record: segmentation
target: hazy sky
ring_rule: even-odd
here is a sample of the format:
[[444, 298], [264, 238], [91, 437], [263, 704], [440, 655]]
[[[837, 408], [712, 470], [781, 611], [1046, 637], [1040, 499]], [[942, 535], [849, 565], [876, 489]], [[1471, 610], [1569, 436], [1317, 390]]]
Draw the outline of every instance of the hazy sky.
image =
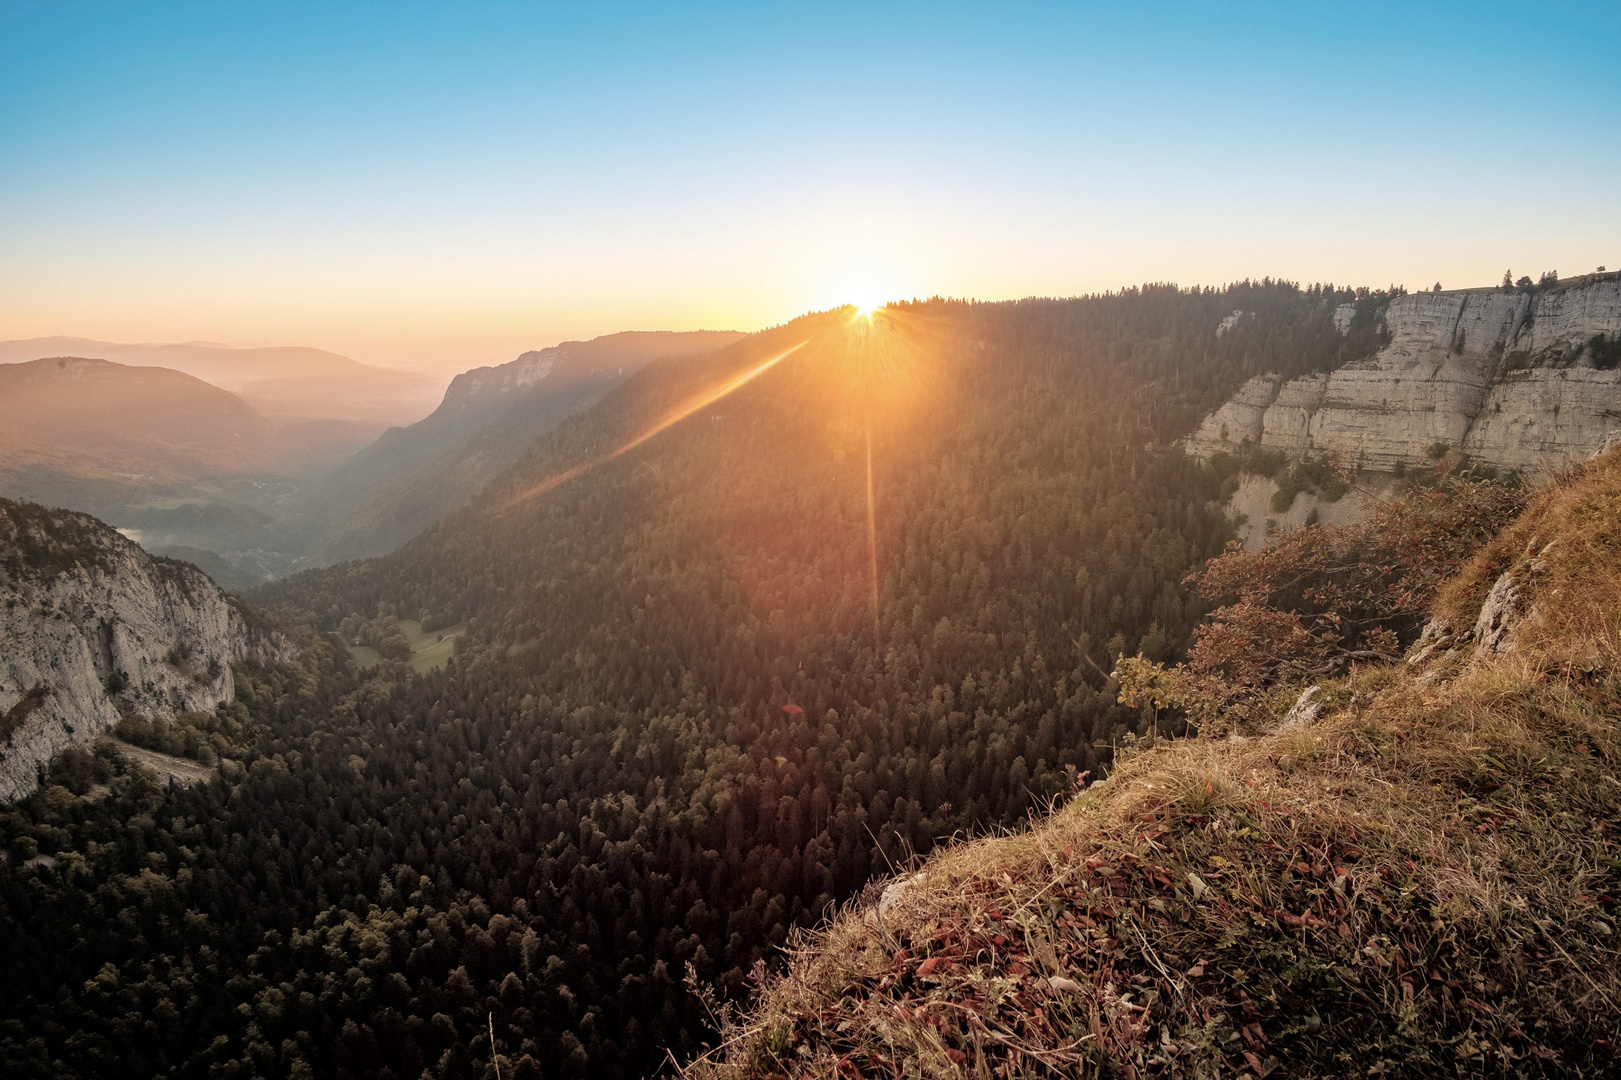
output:
[[40, 3], [0, 2], [0, 338], [68, 334], [131, 341], [198, 339], [314, 343], [374, 362], [469, 364], [508, 360], [521, 349], [628, 328], [756, 328], [851, 299], [940, 294], [990, 299], [1083, 293], [1154, 279], [1207, 284], [1260, 275], [1376, 285], [1490, 285], [1503, 271], [1580, 273], [1621, 258], [1621, 4], [1283, 5], [1034, 4], [912, 5], [646, 4]]

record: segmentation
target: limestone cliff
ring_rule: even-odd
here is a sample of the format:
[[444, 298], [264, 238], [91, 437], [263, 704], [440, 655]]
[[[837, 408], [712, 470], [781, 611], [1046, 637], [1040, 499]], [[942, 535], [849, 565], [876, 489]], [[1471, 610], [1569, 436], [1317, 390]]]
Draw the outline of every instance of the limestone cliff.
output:
[[267, 657], [286, 647], [276, 636], [251, 629], [243, 609], [194, 566], [149, 555], [134, 543], [90, 516], [0, 499], [0, 802], [21, 798], [37, 787], [40, 770], [54, 755], [71, 745], [87, 743], [131, 713], [162, 718], [186, 711], [211, 709], [234, 696], [230, 662], [252, 655]]
[[494, 407], [544, 384], [548, 391], [588, 382], [610, 384], [642, 368], [656, 357], [683, 358], [714, 351], [741, 338], [740, 333], [708, 331], [680, 332], [641, 332], [631, 331], [583, 341], [568, 341], [554, 347], [527, 352], [507, 364], [472, 369], [457, 376], [448, 387], [438, 413], [449, 414]]
[[[1616, 343], [1621, 340], [1621, 275], [1610, 273], [1532, 289], [1469, 290], [1400, 296], [1382, 314], [1390, 343], [1369, 359], [1286, 381], [1275, 375], [1257, 376], [1207, 418], [1185, 444], [1197, 456], [1258, 446], [1298, 456], [1330, 454], [1346, 464], [1384, 472], [1420, 463], [1441, 444], [1487, 466], [1517, 470], [1532, 480], [1589, 455], [1621, 427], [1621, 371], [1616, 364]], [[1344, 333], [1353, 313], [1336, 311], [1336, 326]]]

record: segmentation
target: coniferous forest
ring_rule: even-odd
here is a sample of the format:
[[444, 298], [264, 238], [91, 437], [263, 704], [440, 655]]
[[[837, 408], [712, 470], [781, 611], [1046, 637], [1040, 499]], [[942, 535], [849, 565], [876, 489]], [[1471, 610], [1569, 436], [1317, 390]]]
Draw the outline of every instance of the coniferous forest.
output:
[[[522, 1077], [604, 1077], [652, 1073], [693, 1056], [791, 937], [946, 838], [1009, 828], [1107, 770], [1113, 745], [1156, 733], [1105, 674], [1120, 654], [1179, 659], [1204, 608], [1185, 580], [1229, 542], [1221, 475], [1183, 455], [1174, 442], [1252, 374], [1325, 370], [1376, 350], [1380, 294], [1267, 281], [1214, 290], [1153, 286], [1073, 300], [895, 305], [864, 329], [845, 310], [803, 317], [700, 360], [652, 366], [544, 438], [465, 507], [391, 555], [294, 576], [248, 598], [302, 644], [296, 661], [238, 671], [236, 703], [126, 736], [221, 765], [214, 782], [168, 788], [104, 755], [70, 753], [38, 794], [1, 815], [0, 1070], [7, 1077], [485, 1076]], [[390, 618], [466, 628], [450, 663], [421, 675], [397, 658], [360, 670], [345, 647]], [[714, 391], [789, 349], [796, 351], [722, 397]], [[1359, 302], [1349, 334], [1335, 332], [1334, 306]], [[683, 417], [622, 454], [612, 453], [676, 414]]]

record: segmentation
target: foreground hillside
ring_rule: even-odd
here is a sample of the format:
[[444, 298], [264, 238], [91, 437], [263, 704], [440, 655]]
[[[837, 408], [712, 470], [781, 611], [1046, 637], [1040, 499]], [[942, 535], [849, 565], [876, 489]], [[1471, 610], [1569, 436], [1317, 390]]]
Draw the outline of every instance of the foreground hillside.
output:
[[1323, 685], [1314, 702], [1279, 722], [1300, 687], [1279, 687], [1270, 720], [1248, 720], [1248, 736], [1180, 738], [1119, 757], [1110, 775], [1027, 832], [955, 846], [801, 943], [786, 974], [769, 982], [751, 1014], [728, 1025], [724, 1046], [689, 1069], [691, 1077], [839, 1076], [1615, 1075], [1621, 1014], [1621, 970], [1617, 964], [1621, 726], [1621, 451], [1554, 481], [1440, 593], [1423, 647], [1407, 662], [1371, 665]]

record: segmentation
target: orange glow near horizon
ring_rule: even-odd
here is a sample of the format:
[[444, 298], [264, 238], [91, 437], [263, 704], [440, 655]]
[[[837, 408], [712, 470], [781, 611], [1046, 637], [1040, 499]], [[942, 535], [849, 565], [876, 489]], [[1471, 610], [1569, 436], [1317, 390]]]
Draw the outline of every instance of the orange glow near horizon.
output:
[[749, 383], [804, 347], [810, 339], [806, 339], [786, 350], [748, 368], [719, 385], [693, 395], [669, 411], [641, 432], [605, 455], [555, 474], [509, 498], [496, 509], [498, 513], [508, 512], [521, 504], [557, 488], [592, 468], [617, 458], [646, 442], [697, 411], [722, 399]]

